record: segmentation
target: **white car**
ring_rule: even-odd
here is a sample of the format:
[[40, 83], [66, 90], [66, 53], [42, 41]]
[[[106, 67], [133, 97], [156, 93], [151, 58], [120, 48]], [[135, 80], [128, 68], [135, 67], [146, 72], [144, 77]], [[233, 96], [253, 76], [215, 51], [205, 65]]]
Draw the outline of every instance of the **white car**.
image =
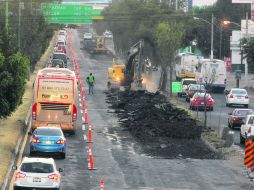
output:
[[33, 189], [38, 189], [36, 188], [45, 189], [49, 189], [60, 190], [61, 176], [59, 172], [63, 171], [60, 167], [58, 172], [56, 168], [55, 161], [51, 158], [32, 158], [24, 157], [21, 164], [18, 168], [14, 168], [16, 169], [15, 173], [14, 190]]
[[182, 84], [182, 93], [178, 93], [178, 96], [183, 96], [184, 95], [185, 97], [188, 89], [188, 86], [191, 84], [197, 84], [197, 83], [196, 79], [192, 78], [183, 78], [181, 82]]
[[92, 33], [84, 33], [83, 39], [86, 40], [91, 40], [93, 37]]
[[111, 32], [109, 31], [107, 31], [102, 34], [107, 38], [113, 38], [113, 36]]
[[229, 106], [236, 105], [242, 105], [246, 107], [247, 109], [249, 105], [249, 97], [247, 91], [244, 89], [236, 88], [232, 88], [226, 96], [226, 106], [231, 107]]
[[250, 136], [254, 136], [254, 116], [253, 114], [251, 115], [247, 115], [245, 119], [243, 119], [243, 124], [241, 125], [240, 134], [240, 143], [243, 144], [244, 144], [246, 138]]
[[64, 30], [60, 30], [58, 34], [61, 35], [62, 35], [66, 36], [67, 34], [68, 33]]

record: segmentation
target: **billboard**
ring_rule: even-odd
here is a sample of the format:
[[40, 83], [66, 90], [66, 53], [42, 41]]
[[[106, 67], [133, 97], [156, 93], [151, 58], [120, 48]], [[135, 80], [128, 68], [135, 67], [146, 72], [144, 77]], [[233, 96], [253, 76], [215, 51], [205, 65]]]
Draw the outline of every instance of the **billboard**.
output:
[[232, 0], [232, 3], [252, 3], [252, 0]]

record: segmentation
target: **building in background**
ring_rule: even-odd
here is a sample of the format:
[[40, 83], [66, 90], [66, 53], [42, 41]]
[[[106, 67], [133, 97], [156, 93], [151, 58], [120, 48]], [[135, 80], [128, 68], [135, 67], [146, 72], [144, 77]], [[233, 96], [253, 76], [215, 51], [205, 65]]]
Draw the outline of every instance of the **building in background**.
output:
[[[246, 25], [246, 20], [242, 20], [241, 23], [241, 30], [236, 30], [232, 31], [232, 35], [230, 38], [230, 43], [231, 57], [232, 67], [232, 71], [239, 70], [240, 70], [244, 71], [248, 73], [248, 65], [246, 61], [246, 59], [243, 59], [244, 55], [242, 57], [241, 54], [241, 46], [245, 45], [244, 44], [240, 44], [240, 40], [243, 38], [250, 37], [254, 37], [254, 22], [250, 20], [248, 20], [248, 25]], [[248, 31], [247, 33], [246, 26], [248, 26]], [[253, 71], [250, 72], [253, 73]]]

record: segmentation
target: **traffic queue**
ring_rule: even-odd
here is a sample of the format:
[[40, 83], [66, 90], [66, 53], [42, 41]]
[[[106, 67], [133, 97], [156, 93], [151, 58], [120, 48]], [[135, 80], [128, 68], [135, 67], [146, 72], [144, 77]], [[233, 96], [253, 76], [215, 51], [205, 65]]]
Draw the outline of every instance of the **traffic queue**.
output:
[[60, 156], [60, 158], [65, 159], [66, 155], [66, 139], [64, 133], [68, 132], [74, 134], [76, 130], [77, 110], [76, 99], [77, 101], [77, 82], [74, 71], [68, 69], [67, 42], [68, 36], [66, 30], [60, 30], [57, 35], [54, 49], [49, 61], [44, 69], [38, 71], [33, 87], [34, 87], [34, 100], [32, 106], [32, 111], [31, 115], [32, 119], [31, 125], [31, 129], [29, 133], [30, 137], [30, 153], [29, 157], [24, 157], [20, 165], [15, 168], [14, 190], [33, 189], [52, 189], [56, 190], [60, 189], [62, 168], [57, 169], [53, 156]]
[[[232, 113], [228, 113], [229, 117], [228, 118], [228, 122], [227, 124], [229, 128], [233, 130], [236, 129], [240, 129], [240, 144], [244, 144], [246, 139], [251, 136], [254, 136], [254, 113], [252, 109], [248, 109], [250, 101], [248, 93], [246, 89], [238, 88], [232, 88], [232, 89], [224, 91], [225, 97], [225, 107], [236, 107]], [[178, 97], [185, 97], [186, 102], [189, 102], [189, 108], [192, 110], [208, 110], [213, 111], [214, 109], [215, 101], [209, 92], [212, 90], [209, 85], [199, 83], [196, 79], [192, 78], [183, 78], [181, 81], [182, 88], [182, 92], [178, 93]]]

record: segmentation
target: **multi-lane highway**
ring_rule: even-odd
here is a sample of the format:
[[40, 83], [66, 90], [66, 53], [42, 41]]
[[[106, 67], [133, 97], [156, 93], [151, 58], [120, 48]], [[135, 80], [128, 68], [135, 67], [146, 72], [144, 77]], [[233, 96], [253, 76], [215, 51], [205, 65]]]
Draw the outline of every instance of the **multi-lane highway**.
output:
[[[96, 170], [88, 171], [88, 158], [86, 138], [87, 130], [82, 130], [82, 119], [83, 113], [79, 112], [77, 133], [73, 136], [67, 136], [67, 150], [66, 159], [56, 159], [56, 163], [58, 167], [62, 167], [65, 171], [62, 175], [62, 182], [61, 186], [62, 190], [91, 190], [100, 189], [100, 180], [104, 178], [105, 184], [105, 189], [113, 190], [130, 189], [182, 190], [183, 189], [204, 190], [229, 190], [249, 190], [254, 188], [252, 184], [246, 177], [242, 175], [242, 169], [239, 163], [232, 165], [231, 161], [225, 160], [176, 159], [168, 159], [149, 156], [142, 153], [142, 145], [135, 141], [128, 132], [120, 127], [116, 115], [110, 110], [106, 100], [107, 69], [112, 63], [112, 58], [108, 56], [104, 55], [92, 57], [82, 49], [82, 39], [83, 31], [81, 30], [72, 30], [72, 45], [76, 55], [79, 66], [79, 72], [83, 81], [90, 72], [94, 74], [96, 83], [95, 84], [94, 95], [87, 95], [86, 104], [88, 108], [88, 116], [89, 122], [93, 127], [93, 143], [91, 144], [93, 152], [95, 166]], [[216, 126], [219, 119], [221, 124], [226, 123], [226, 117], [228, 112], [233, 109], [226, 108], [222, 95], [214, 95], [216, 102], [215, 112], [208, 113], [208, 122]], [[23, 156], [28, 156], [29, 152], [29, 142], [27, 141]], [[69, 67], [74, 67], [71, 63]], [[214, 116], [217, 120], [213, 121]]]

